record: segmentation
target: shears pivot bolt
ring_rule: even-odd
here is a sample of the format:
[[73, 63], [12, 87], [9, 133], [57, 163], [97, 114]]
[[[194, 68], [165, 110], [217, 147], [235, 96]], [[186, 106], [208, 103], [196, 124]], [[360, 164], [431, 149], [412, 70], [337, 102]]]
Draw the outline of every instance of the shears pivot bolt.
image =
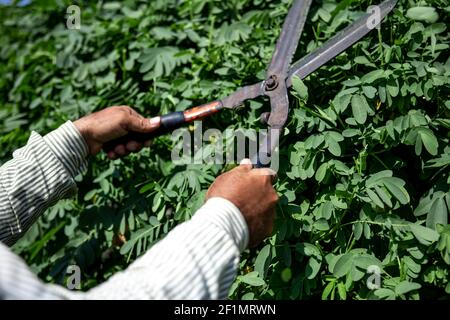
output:
[[271, 75], [266, 81], [265, 86], [265, 90], [267, 91], [271, 91], [275, 90], [278, 86], [278, 80], [276, 75]]

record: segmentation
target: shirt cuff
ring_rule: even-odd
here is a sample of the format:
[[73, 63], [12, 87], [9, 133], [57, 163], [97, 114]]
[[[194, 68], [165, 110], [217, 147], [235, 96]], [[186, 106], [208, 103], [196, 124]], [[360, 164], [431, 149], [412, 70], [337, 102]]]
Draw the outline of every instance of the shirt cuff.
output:
[[209, 199], [197, 212], [194, 216], [193, 220], [201, 219], [203, 221], [208, 221], [224, 229], [231, 237], [241, 252], [247, 248], [249, 240], [249, 233], [247, 224], [240, 210], [230, 201], [226, 199], [218, 197], [214, 197]]
[[57, 129], [44, 136], [44, 140], [58, 159], [73, 178], [85, 170], [87, 165], [87, 157], [89, 153], [88, 147], [82, 135], [71, 121], [67, 121]]

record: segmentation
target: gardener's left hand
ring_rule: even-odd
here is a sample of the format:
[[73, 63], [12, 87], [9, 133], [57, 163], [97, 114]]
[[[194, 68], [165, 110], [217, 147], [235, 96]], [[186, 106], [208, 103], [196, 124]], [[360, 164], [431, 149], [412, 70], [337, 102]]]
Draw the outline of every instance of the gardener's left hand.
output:
[[[144, 133], [149, 133], [159, 127], [158, 117], [150, 119], [146, 119], [130, 107], [126, 106], [114, 106], [86, 116], [74, 122], [74, 124], [83, 136], [88, 146], [91, 155], [95, 155], [100, 152], [104, 144], [108, 142], [122, 137], [128, 134], [130, 131]], [[125, 144], [119, 144], [113, 150], [108, 152], [109, 159], [115, 159], [119, 157], [125, 156], [132, 152], [138, 152], [145, 146], [150, 146], [150, 141], [142, 143], [135, 141], [129, 141]]]

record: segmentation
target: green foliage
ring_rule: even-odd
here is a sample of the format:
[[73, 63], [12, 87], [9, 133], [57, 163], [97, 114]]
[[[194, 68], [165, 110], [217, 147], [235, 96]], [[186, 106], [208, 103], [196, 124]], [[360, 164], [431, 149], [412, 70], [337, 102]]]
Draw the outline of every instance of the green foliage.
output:
[[[445, 0], [402, 0], [379, 28], [305, 80], [293, 80], [290, 119], [281, 142], [281, 166], [276, 187], [281, 197], [274, 235], [257, 249], [243, 253], [238, 276], [230, 291], [230, 297], [236, 299], [408, 299], [449, 297], [450, 232], [448, 221], [450, 206], [450, 115], [449, 7]], [[7, 7], [0, 10], [1, 31], [0, 36], [0, 160], [7, 161], [13, 150], [25, 143], [31, 129], [46, 133], [65, 121], [113, 104], [129, 104], [147, 116], [183, 109], [222, 97], [244, 84], [250, 84], [263, 78], [290, 1], [233, 0], [229, 1], [196, 0], [143, 2], [129, 0], [122, 2], [80, 2], [82, 30], [66, 30], [63, 17], [69, 1], [37, 1], [28, 8]], [[167, 136], [156, 140], [150, 151], [111, 162], [103, 155], [91, 160], [87, 174], [78, 178], [78, 198], [60, 202], [46, 213], [15, 248], [43, 279], [63, 283], [67, 264], [78, 263], [83, 271], [82, 289], [89, 289], [125, 267], [178, 224], [188, 219], [202, 203], [204, 193], [215, 176], [229, 168], [216, 165], [175, 166], [170, 160], [171, 141]], [[313, 50], [357, 17], [372, 1], [315, 1], [297, 52], [299, 57]], [[205, 122], [204, 126], [219, 128], [257, 127], [259, 114], [269, 106], [266, 100], [250, 102], [238, 113], [225, 112]], [[381, 269], [381, 288], [371, 291], [366, 284], [369, 265]]]

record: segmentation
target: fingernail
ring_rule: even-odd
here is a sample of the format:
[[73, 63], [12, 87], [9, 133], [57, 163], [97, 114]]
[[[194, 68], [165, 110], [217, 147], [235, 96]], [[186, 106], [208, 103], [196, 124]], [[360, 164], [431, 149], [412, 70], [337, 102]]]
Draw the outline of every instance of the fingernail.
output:
[[250, 159], [246, 158], [242, 160], [241, 159], [240, 165], [252, 165], [252, 163]]
[[155, 126], [159, 126], [161, 121], [161, 119], [158, 115], [158, 117], [154, 117], [149, 119], [149, 122], [152, 127]]

